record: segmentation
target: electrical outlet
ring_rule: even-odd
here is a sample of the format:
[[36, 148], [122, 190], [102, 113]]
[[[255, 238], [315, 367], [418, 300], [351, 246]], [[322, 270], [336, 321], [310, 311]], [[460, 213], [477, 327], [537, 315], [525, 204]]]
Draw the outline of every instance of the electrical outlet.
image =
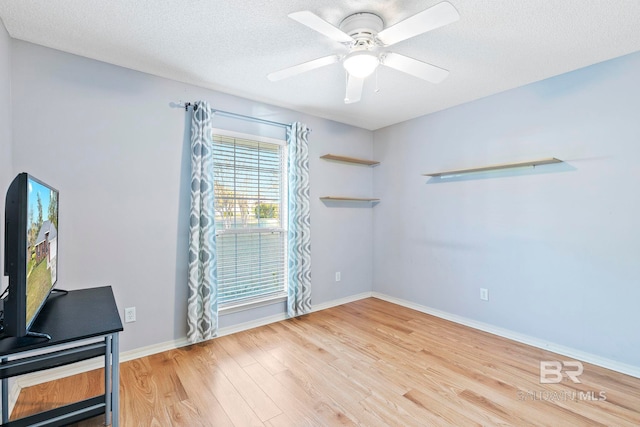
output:
[[125, 323], [129, 323], [137, 321], [136, 320], [136, 308], [134, 307], [127, 307], [129, 308], [125, 308]]
[[335, 280], [336, 282], [340, 282], [341, 280], [341, 274], [340, 272], [336, 272], [335, 275]]
[[486, 301], [490, 300], [489, 299], [489, 293], [488, 289], [484, 288], [480, 288], [480, 299]]

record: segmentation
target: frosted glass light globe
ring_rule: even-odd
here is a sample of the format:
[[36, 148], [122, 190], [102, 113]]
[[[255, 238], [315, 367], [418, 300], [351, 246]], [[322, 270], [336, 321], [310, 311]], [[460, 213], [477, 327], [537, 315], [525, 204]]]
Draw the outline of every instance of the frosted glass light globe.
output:
[[343, 65], [344, 67], [351, 76], [358, 78], [364, 78], [372, 74], [380, 63], [378, 57], [367, 51], [358, 51], [350, 53], [344, 60]]

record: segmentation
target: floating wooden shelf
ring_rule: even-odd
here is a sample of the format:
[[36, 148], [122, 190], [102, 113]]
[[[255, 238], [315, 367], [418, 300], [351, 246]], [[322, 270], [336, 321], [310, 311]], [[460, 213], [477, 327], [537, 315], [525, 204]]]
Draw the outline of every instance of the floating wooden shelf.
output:
[[364, 198], [342, 197], [326, 196], [324, 197], [320, 197], [320, 200], [327, 201], [341, 201], [362, 202], [378, 202], [381, 200], [377, 198]]
[[[336, 161], [353, 164], [363, 165], [370, 166], [375, 166], [381, 163], [376, 161], [349, 157], [331, 154], [326, 154], [319, 157], [322, 159]], [[324, 197], [320, 197], [320, 201], [321, 200], [325, 202], [351, 202], [370, 203], [372, 206], [381, 200], [377, 198], [361, 198], [349, 197], [327, 196]]]
[[370, 166], [375, 166], [380, 164], [380, 162], [371, 160], [361, 159], [349, 157], [330, 154], [327, 154], [319, 157], [326, 160], [331, 160], [343, 162], [348, 163], [358, 164]]
[[428, 173], [422, 175], [425, 176], [439, 177], [453, 175], [459, 175], [468, 173], [481, 172], [522, 167], [533, 167], [541, 165], [556, 163], [560, 163], [563, 161], [556, 158], [546, 158], [530, 161], [500, 164], [475, 168], [445, 171], [446, 172]]

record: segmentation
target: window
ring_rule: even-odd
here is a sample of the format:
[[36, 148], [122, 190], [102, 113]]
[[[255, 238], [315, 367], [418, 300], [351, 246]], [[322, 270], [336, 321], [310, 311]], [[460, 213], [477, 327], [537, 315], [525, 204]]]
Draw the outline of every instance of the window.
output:
[[286, 150], [285, 141], [274, 139], [226, 132], [215, 130], [213, 138], [216, 230], [217, 242], [218, 300], [222, 308], [286, 295], [287, 274], [286, 189]]

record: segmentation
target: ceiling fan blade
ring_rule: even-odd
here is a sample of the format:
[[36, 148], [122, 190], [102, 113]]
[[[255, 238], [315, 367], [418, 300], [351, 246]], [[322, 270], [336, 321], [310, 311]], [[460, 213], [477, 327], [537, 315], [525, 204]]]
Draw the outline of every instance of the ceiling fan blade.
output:
[[348, 75], [347, 82], [346, 93], [344, 102], [347, 104], [355, 103], [360, 101], [364, 83], [364, 79], [355, 77]]
[[295, 12], [288, 15], [290, 18], [338, 42], [344, 43], [353, 41], [353, 38], [336, 27], [309, 11], [302, 11], [298, 12]]
[[380, 32], [377, 37], [379, 41], [388, 46], [440, 27], [459, 20], [460, 16], [458, 12], [451, 3], [445, 1], [435, 5], [404, 20]]
[[268, 74], [267, 77], [270, 81], [278, 81], [290, 77], [328, 65], [334, 64], [340, 60], [339, 55], [330, 55], [290, 67]]
[[414, 76], [432, 83], [439, 83], [447, 77], [450, 71], [400, 54], [390, 52], [384, 55], [382, 60], [382, 64], [389, 67]]

